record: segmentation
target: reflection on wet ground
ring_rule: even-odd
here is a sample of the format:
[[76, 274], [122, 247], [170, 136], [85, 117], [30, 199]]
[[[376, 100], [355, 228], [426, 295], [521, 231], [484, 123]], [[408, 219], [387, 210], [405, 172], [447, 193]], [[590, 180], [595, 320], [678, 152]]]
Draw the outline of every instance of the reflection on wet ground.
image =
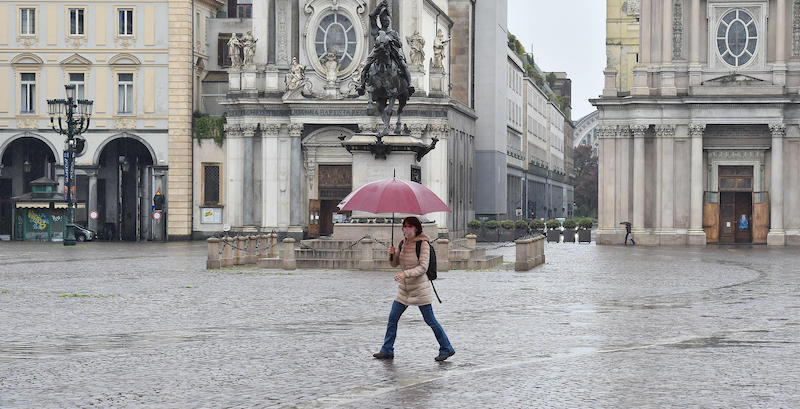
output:
[[[493, 271], [442, 271], [436, 285], [444, 302], [433, 306], [458, 353], [450, 361], [433, 362], [438, 348], [430, 331], [413, 307], [401, 319], [394, 362], [374, 361], [370, 355], [379, 348], [395, 288], [391, 272], [297, 271], [289, 273], [248, 269], [205, 271], [203, 243], [141, 244], [88, 243], [73, 248], [37, 243], [2, 243], [0, 255], [0, 407], [286, 407], [423, 408], [528, 407], [800, 407], [800, 399], [793, 391], [800, 378], [800, 277], [795, 249], [724, 247], [706, 249], [621, 247], [569, 244], [547, 245], [548, 264], [522, 274], [506, 267]], [[492, 250], [512, 261], [513, 247]]]

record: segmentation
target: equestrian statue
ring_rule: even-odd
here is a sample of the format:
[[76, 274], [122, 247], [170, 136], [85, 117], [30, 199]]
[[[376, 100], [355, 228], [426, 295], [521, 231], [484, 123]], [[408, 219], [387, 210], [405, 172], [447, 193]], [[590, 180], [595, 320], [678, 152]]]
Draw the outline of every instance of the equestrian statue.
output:
[[368, 113], [373, 114], [376, 105], [385, 127], [378, 134], [379, 138], [390, 134], [390, 124], [395, 102], [398, 101], [397, 120], [393, 134], [401, 134], [402, 130], [401, 115], [408, 100], [415, 91], [411, 83], [411, 78], [403, 52], [401, 38], [397, 32], [391, 26], [391, 13], [387, 0], [382, 0], [370, 14], [371, 35], [375, 39], [373, 48], [365, 63], [361, 79], [361, 85], [356, 89], [359, 95], [368, 94]]

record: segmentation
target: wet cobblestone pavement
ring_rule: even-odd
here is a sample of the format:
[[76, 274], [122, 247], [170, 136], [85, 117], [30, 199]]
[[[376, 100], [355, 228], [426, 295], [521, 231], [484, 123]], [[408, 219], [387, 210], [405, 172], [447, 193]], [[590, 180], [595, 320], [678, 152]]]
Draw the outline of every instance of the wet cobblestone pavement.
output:
[[[325, 271], [204, 270], [204, 243], [138, 244], [88, 243], [69, 249], [56, 244], [0, 242], [0, 408], [135, 407], [460, 408], [593, 407], [749, 407], [782, 408], [800, 407], [800, 254], [797, 249], [725, 247], [707, 249], [620, 247], [569, 244], [547, 245], [547, 264], [523, 274], [510, 270], [441, 272], [436, 284], [444, 303], [433, 308], [458, 353], [445, 363], [433, 362], [439, 346], [416, 308], [410, 308], [400, 321], [395, 361], [375, 361], [370, 356], [379, 349], [395, 288], [391, 272]], [[514, 247], [495, 249], [512, 261]]]

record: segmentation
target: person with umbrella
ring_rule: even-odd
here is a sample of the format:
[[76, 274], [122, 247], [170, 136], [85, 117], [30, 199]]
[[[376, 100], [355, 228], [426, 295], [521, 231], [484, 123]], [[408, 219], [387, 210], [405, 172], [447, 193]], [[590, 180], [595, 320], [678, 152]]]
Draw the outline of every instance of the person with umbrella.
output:
[[632, 225], [631, 223], [626, 221], [627, 222], [622, 222], [619, 224], [624, 225], [625, 225], [626, 229], [626, 233], [625, 240], [624, 244], [627, 246], [627, 242], [629, 238], [630, 238], [632, 245], [636, 245], [632, 235]]
[[[398, 321], [408, 306], [418, 306], [426, 323], [431, 327], [439, 344], [439, 354], [435, 357], [435, 361], [443, 361], [452, 356], [455, 352], [444, 330], [435, 318], [432, 307], [431, 283], [427, 277], [427, 273], [431, 250], [430, 238], [424, 233], [420, 220], [416, 217], [411, 216], [404, 219], [402, 227], [404, 237], [398, 244], [399, 250], [395, 250], [392, 227], [392, 242], [388, 250], [392, 266], [402, 268], [402, 272], [395, 275], [394, 279], [398, 284], [397, 296], [392, 304], [383, 345], [380, 351], [372, 356], [378, 359], [393, 359]], [[364, 211], [376, 214], [392, 213], [392, 224], [394, 221], [394, 213], [415, 214], [419, 215], [450, 210], [434, 193], [420, 184], [395, 178], [391, 178], [366, 184], [349, 195], [338, 205], [342, 211]]]

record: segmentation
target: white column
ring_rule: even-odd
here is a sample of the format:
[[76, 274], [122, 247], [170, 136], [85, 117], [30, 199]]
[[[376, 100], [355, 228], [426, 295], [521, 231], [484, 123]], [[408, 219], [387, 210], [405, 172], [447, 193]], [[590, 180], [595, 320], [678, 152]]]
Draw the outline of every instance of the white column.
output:
[[224, 218], [223, 222], [232, 227], [239, 227], [243, 226], [243, 195], [244, 157], [245, 153], [244, 144], [245, 133], [249, 131], [252, 132], [252, 127], [245, 125], [226, 127], [226, 144], [225, 167], [223, 175], [225, 181], [223, 188], [225, 196]]
[[634, 187], [633, 198], [633, 228], [637, 231], [643, 231], [645, 222], [645, 172], [646, 168], [645, 163], [645, 136], [648, 126], [646, 125], [634, 125], [632, 127], [634, 142], [634, 154], [633, 161], [634, 165], [633, 176], [633, 183]]
[[689, 41], [690, 47], [690, 62], [689, 66], [690, 86], [699, 86], [701, 83], [701, 75], [702, 67], [700, 63], [700, 54], [701, 42], [703, 35], [700, 29], [701, 25], [700, 10], [700, 0], [691, 0], [691, 12], [690, 37]]
[[[661, 150], [661, 158], [662, 162], [661, 171], [662, 186], [661, 203], [661, 232], [664, 234], [674, 234], [674, 147], [675, 125], [666, 125], [659, 128], [662, 149]], [[662, 244], [672, 244], [666, 243], [662, 242]]]
[[691, 157], [690, 161], [691, 165], [690, 190], [690, 223], [689, 236], [688, 240], [690, 245], [706, 245], [706, 236], [702, 227], [703, 219], [703, 205], [704, 183], [703, 160], [703, 133], [705, 129], [705, 124], [690, 124], [689, 129], [691, 140]]
[[279, 200], [279, 183], [278, 170], [279, 158], [278, 137], [281, 125], [279, 124], [267, 124], [262, 126], [261, 154], [262, 166], [262, 219], [261, 217], [262, 228], [278, 228], [279, 214], [278, 216]]
[[598, 206], [598, 211], [599, 227], [597, 235], [597, 242], [601, 244], [613, 244], [619, 241], [615, 239], [616, 229], [616, 224], [620, 222], [615, 219], [616, 213], [615, 205], [616, 193], [616, 152], [615, 139], [617, 130], [617, 126], [600, 126], [598, 129], [600, 141], [600, 162], [598, 188], [602, 193]]
[[786, 0], [777, 0], [776, 27], [776, 60], [773, 69], [773, 84], [782, 86], [786, 84], [786, 74], [787, 70], [786, 59], [787, 32], [786, 17], [788, 12], [786, 6]]
[[783, 188], [783, 174], [784, 170], [783, 159], [783, 145], [786, 128], [783, 123], [770, 125], [772, 136], [771, 165], [771, 182], [769, 191], [770, 207], [770, 229], [767, 240], [768, 245], [785, 245], [786, 240], [783, 222]]
[[268, 0], [253, 0], [252, 9], [252, 34], [257, 40], [254, 58], [254, 63], [258, 66], [262, 66], [267, 64], [268, 48], [269, 44], [268, 33], [268, 23], [269, 19]]
[[663, 0], [662, 17], [662, 70], [661, 75], [662, 79], [661, 90], [661, 94], [665, 96], [677, 96], [677, 91], [675, 81], [675, 69], [672, 63], [673, 45], [673, 31], [672, 27], [673, 11], [673, 4], [672, 0]]

